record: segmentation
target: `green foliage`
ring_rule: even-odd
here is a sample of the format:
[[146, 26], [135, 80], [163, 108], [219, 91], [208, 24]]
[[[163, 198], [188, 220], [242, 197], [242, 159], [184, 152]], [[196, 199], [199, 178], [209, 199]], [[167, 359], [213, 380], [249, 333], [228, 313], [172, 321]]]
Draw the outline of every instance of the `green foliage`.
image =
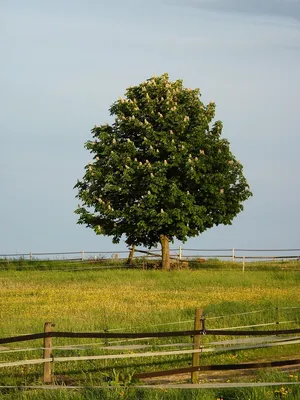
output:
[[199, 89], [184, 88], [182, 80], [169, 81], [168, 74], [158, 77], [153, 77], [137, 86], [128, 88], [124, 98], [120, 98], [110, 107], [110, 113], [115, 119], [112, 125], [95, 126], [92, 130], [93, 140], [86, 143], [86, 147], [93, 156], [93, 160], [85, 168], [85, 175], [75, 186], [78, 190], [78, 197], [82, 203], [75, 212], [79, 215], [78, 223], [93, 228], [96, 233], [112, 236], [116, 244], [125, 233], [127, 245], [144, 245], [149, 247], [157, 245], [161, 234], [172, 240], [176, 238], [184, 242], [187, 238], [196, 236], [215, 225], [232, 223], [233, 218], [243, 209], [242, 202], [252, 195], [243, 173], [243, 168], [230, 151], [228, 140], [221, 138], [222, 126], [221, 121], [212, 122], [215, 115], [215, 104], [211, 101], [207, 106], [201, 102]]

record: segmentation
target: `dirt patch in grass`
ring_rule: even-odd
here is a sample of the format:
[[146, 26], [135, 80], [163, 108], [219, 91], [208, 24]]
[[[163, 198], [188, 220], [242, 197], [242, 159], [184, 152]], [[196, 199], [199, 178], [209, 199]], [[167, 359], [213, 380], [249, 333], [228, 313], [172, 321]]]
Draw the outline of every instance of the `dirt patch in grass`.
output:
[[[199, 376], [198, 383], [212, 383], [216, 382], [220, 383], [245, 381], [254, 381], [255, 376], [257, 376], [258, 369], [251, 370], [245, 370], [223, 371], [209, 371], [199, 372]], [[191, 383], [191, 375], [192, 374], [188, 373], [181, 374], [169, 376], [141, 379], [140, 382], [151, 385], [187, 383]], [[295, 365], [291, 366], [285, 366], [273, 368], [269, 368], [268, 371], [279, 371], [282, 373], [286, 372], [289, 373], [298, 373], [300, 370], [300, 365]], [[270, 362], [275, 359], [267, 358], [256, 360], [256, 362]], [[280, 357], [275, 360], [277, 361], [284, 360], [287, 358], [282, 357]]]

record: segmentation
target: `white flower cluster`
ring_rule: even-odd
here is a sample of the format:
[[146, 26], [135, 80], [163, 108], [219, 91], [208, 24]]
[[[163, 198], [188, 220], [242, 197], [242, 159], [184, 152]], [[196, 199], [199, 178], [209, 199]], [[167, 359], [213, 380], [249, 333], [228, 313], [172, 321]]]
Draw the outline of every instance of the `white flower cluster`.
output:
[[150, 86], [153, 85], [151, 86], [156, 86], [156, 84], [155, 77], [153, 78], [146, 83]]

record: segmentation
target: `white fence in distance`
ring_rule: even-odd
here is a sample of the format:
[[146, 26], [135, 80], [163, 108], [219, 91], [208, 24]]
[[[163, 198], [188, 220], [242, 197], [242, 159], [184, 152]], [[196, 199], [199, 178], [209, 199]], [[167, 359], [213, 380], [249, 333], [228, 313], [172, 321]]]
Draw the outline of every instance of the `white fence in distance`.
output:
[[[208, 259], [213, 259], [237, 261], [241, 261], [244, 263], [247, 261], [257, 261], [270, 260], [274, 261], [281, 260], [300, 260], [300, 249], [251, 249], [231, 248], [203, 249], [191, 249], [180, 246], [177, 248], [171, 248], [170, 251], [171, 256], [179, 260]], [[6, 253], [0, 254], [0, 262], [23, 260], [32, 261], [63, 261], [80, 262], [93, 261], [110, 260], [127, 259], [129, 254], [129, 250], [115, 251], [90, 251], [82, 250], [71, 252], [41, 252], [15, 253]], [[135, 249], [134, 258], [145, 258], [147, 259], [160, 258], [161, 253], [160, 249]]]

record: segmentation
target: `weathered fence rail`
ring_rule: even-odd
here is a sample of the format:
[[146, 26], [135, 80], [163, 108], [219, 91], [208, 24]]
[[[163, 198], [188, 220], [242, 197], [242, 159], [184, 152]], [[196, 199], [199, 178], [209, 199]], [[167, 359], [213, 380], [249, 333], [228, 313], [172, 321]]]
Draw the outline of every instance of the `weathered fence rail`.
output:
[[[300, 260], [300, 249], [291, 248], [289, 249], [246, 249], [242, 248], [196, 249], [184, 248], [180, 245], [179, 247], [170, 249], [171, 258], [179, 260], [191, 260], [197, 258], [212, 259], [210, 258], [233, 260], [231, 261], [254, 260]], [[83, 250], [71, 252], [41, 252], [7, 253], [0, 254], [0, 262], [14, 261], [22, 259], [29, 261], [35, 261], [39, 260], [50, 261], [57, 261], [88, 262], [94, 260], [98, 261], [112, 259], [116, 260], [120, 258], [127, 258], [130, 249], [119, 251], [91, 251]], [[156, 249], [147, 250], [145, 249], [135, 249], [135, 257], [140, 257], [140, 255], [150, 258], [155, 258], [160, 257], [160, 250]]]
[[61, 332], [57, 331], [17, 336], [14, 337], [0, 338], [0, 344], [5, 344], [17, 342], [22, 342], [52, 337], [53, 338], [95, 338], [107, 339], [116, 338], [120, 339], [135, 338], [164, 338], [189, 336], [200, 335], [229, 336], [252, 336], [275, 335], [281, 335], [288, 334], [286, 335], [299, 334], [300, 332], [300, 328], [295, 329], [277, 330], [259, 330], [255, 331], [251, 330], [246, 330], [242, 331], [238, 330], [230, 330], [216, 329], [212, 330], [208, 329], [178, 331], [162, 332], [153, 332], [131, 333], [113, 333], [95, 332], [91, 333], [87, 332]]

